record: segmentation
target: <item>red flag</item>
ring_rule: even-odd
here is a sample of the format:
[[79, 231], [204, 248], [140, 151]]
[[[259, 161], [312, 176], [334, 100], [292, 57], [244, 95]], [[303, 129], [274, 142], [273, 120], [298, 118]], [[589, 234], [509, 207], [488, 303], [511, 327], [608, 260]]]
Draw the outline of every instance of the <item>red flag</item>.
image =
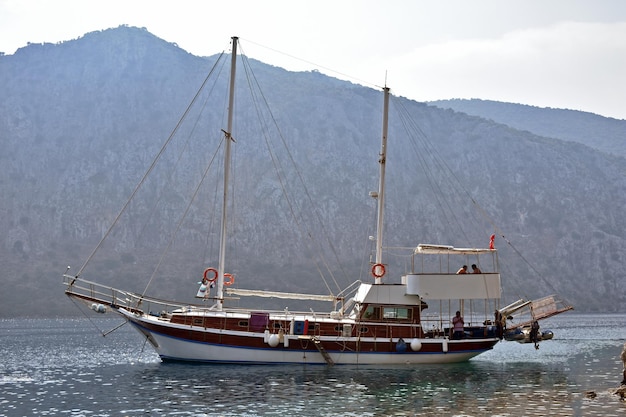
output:
[[494, 250], [495, 249], [494, 244], [495, 238], [495, 234], [492, 234], [490, 238], [489, 248], [490, 250]]

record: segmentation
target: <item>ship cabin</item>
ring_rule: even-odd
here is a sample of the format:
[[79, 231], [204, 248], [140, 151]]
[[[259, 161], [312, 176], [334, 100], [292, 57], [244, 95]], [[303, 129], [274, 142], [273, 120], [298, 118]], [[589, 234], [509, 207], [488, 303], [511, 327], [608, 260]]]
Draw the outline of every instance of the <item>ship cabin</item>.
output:
[[[483, 337], [493, 324], [494, 312], [498, 308], [501, 295], [500, 277], [496, 249], [456, 248], [451, 246], [419, 244], [413, 251], [411, 266], [411, 271], [402, 276], [400, 284], [361, 284], [354, 298], [357, 307], [353, 313], [356, 319], [362, 323], [376, 323], [402, 327], [407, 326], [420, 328], [412, 333], [418, 337], [441, 337], [450, 335], [452, 318], [456, 311], [460, 311], [465, 320], [465, 332], [468, 337]], [[457, 273], [462, 265], [476, 265], [476, 274], [469, 266], [467, 273]]]

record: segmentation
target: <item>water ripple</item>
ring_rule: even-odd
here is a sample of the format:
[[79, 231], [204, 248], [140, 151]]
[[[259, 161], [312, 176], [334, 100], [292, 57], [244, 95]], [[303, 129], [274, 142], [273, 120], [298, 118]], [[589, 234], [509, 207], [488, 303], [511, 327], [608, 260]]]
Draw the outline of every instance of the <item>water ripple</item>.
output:
[[[13, 416], [133, 416], [160, 415], [183, 416], [403, 416], [429, 415], [450, 416], [493, 416], [550, 415], [619, 416], [626, 412], [626, 404], [610, 392], [621, 380], [622, 365], [618, 357], [625, 338], [622, 316], [582, 315], [569, 314], [551, 322], [556, 335], [554, 340], [541, 344], [538, 351], [531, 345], [500, 343], [493, 350], [467, 363], [444, 365], [369, 367], [335, 366], [197, 366], [182, 364], [163, 364], [134, 331], [125, 327], [105, 337], [99, 336], [86, 320], [70, 319], [48, 320], [0, 320], [0, 415]], [[120, 322], [102, 318], [97, 324], [103, 329], [114, 327]], [[595, 398], [587, 397], [588, 390], [596, 393]]]

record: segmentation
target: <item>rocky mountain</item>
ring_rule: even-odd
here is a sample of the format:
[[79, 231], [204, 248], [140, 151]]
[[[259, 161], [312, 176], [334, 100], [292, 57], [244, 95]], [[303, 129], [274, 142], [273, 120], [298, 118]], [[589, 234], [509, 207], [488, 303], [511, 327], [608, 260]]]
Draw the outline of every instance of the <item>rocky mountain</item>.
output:
[[[626, 198], [625, 122], [584, 113], [491, 102], [469, 107], [462, 101], [423, 104], [395, 96], [390, 117], [389, 182], [385, 246], [409, 248], [423, 242], [463, 246], [487, 246], [489, 235], [496, 232], [506, 300], [557, 292], [581, 311], [615, 312], [624, 310], [626, 226], [622, 211]], [[78, 312], [64, 296], [60, 277], [70, 263], [74, 271], [88, 259], [187, 108], [208, 73], [221, 70], [219, 56], [196, 57], [142, 29], [121, 26], [58, 44], [31, 44], [10, 55], [0, 56], [0, 213], [2, 280], [6, 288], [0, 294], [0, 316], [64, 315]], [[236, 101], [237, 112], [256, 117], [259, 103], [267, 103], [280, 130], [269, 134], [241, 118], [236, 122], [235, 137], [238, 194], [233, 228], [240, 248], [235, 250], [237, 279], [244, 287], [274, 290], [329, 292], [320, 275], [341, 289], [355, 279], [367, 280], [375, 211], [367, 192], [377, 189], [382, 93], [314, 72], [291, 72], [250, 59], [248, 69], [238, 72], [242, 86], [259, 82], [264, 94]], [[165, 282], [151, 286], [156, 295], [190, 300], [202, 271], [215, 257], [215, 236], [205, 232], [214, 222], [213, 209], [206, 211], [185, 201], [195, 191], [192, 181], [204, 172], [200, 165], [212, 159], [207, 146], [190, 149], [184, 141], [162, 160], [188, 169], [159, 174], [141, 190], [146, 197], [155, 197], [163, 204], [153, 212], [145, 202], [133, 203], [109, 237], [115, 242], [99, 251], [87, 279], [141, 292], [151, 280], [155, 263], [162, 263], [158, 274]], [[264, 145], [252, 146], [253, 139], [284, 141], [291, 148], [287, 156], [300, 170], [277, 179], [271, 172], [287, 170], [283, 162], [262, 159]], [[207, 122], [199, 120], [193, 129], [176, 132], [183, 136], [198, 131], [217, 138], [209, 123], [222, 124], [226, 89], [208, 85], [222, 101], [206, 102]], [[291, 224], [279, 210], [310, 214], [317, 222], [311, 229]], [[394, 280], [405, 270], [408, 258], [390, 258], [389, 277]], [[413, 151], [399, 147], [406, 131], [417, 132]], [[299, 241], [321, 238], [331, 249], [317, 250], [317, 243], [300, 246]], [[213, 202], [216, 187], [197, 195]], [[174, 255], [161, 259], [161, 247], [172, 246]], [[177, 223], [177, 209], [188, 210], [185, 222]], [[282, 189], [294, 190], [292, 200], [281, 196]], [[308, 178], [305, 187], [297, 184], [299, 177]], [[445, 189], [444, 178], [457, 185]], [[176, 240], [168, 238], [177, 226]], [[169, 185], [176, 178], [182, 185]]]

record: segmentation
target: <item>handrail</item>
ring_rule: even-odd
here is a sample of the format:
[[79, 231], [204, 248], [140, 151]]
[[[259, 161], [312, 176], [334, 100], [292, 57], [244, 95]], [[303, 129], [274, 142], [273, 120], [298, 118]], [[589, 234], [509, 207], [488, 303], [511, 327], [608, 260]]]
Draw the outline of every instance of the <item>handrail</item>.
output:
[[[159, 310], [164, 309], [170, 313], [174, 310], [178, 309], [187, 313], [195, 311], [201, 313], [205, 311], [215, 311], [215, 309], [202, 304], [175, 302], [152, 297], [148, 297], [140, 294], [118, 289], [73, 276], [65, 274], [63, 276], [63, 282], [67, 287], [65, 292], [68, 296], [72, 296], [88, 302], [98, 303], [115, 308], [123, 308], [138, 313], [150, 312], [150, 307], [159, 306]], [[279, 310], [268, 310], [260, 309], [255, 311], [279, 315], [316, 315], [323, 318], [331, 318], [331, 313], [321, 312], [302, 312]], [[238, 314], [238, 312], [245, 313], [250, 309], [240, 308], [229, 308], [224, 313]]]

